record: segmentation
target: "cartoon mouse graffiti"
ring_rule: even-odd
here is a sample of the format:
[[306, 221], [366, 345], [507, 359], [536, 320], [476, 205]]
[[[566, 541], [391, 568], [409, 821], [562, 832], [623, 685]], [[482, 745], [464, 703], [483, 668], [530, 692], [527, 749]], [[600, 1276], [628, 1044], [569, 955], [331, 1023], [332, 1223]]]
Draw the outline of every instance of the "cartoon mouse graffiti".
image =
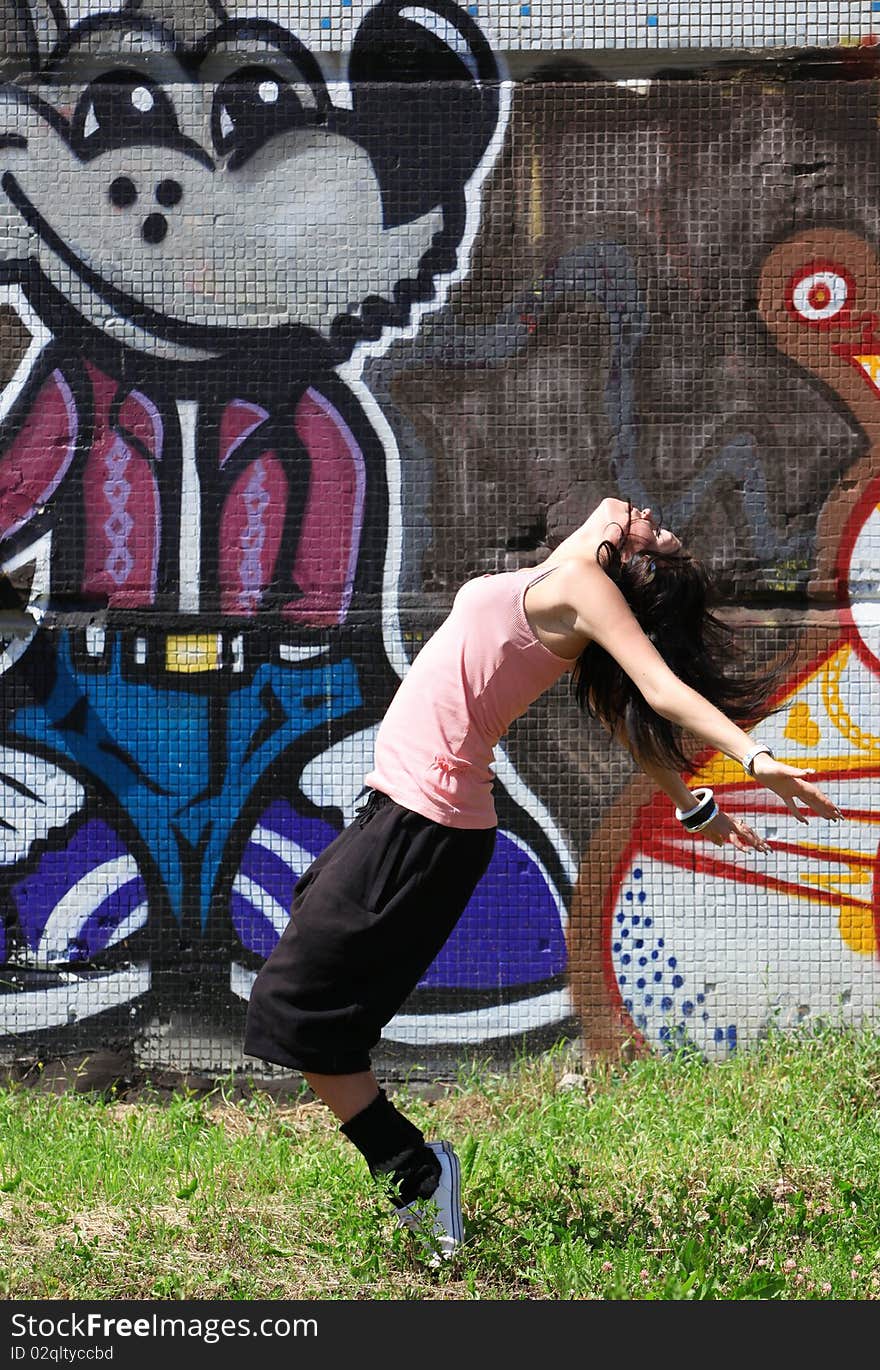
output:
[[[285, 923], [295, 878], [353, 812], [371, 733], [399, 679], [375, 625], [388, 616], [394, 566], [393, 439], [358, 376], [358, 360], [442, 301], [444, 286], [463, 266], [480, 180], [492, 156], [502, 116], [497, 64], [480, 28], [450, 0], [379, 0], [360, 23], [349, 56], [347, 93], [332, 96], [318, 63], [295, 35], [266, 19], [230, 19], [214, 4], [202, 38], [188, 46], [137, 7], [63, 27], [32, 83], [4, 86], [1, 101], [2, 280], [35, 341], [0, 402], [0, 564], [10, 576], [28, 569], [33, 604], [64, 604], [64, 624], [7, 653], [2, 708], [0, 864], [5, 877], [8, 968], [0, 1031], [28, 1035], [150, 1002], [162, 964], [186, 997], [212, 957], [226, 966], [230, 1022]], [[521, 994], [559, 1015], [565, 863], [540, 823], [503, 789], [498, 800], [504, 831], [492, 870], [423, 988], [469, 995], [478, 1016]], [[504, 946], [496, 909], [528, 901], [531, 920], [513, 947]], [[434, 1032], [448, 1036], [455, 1013], [434, 1021]]]

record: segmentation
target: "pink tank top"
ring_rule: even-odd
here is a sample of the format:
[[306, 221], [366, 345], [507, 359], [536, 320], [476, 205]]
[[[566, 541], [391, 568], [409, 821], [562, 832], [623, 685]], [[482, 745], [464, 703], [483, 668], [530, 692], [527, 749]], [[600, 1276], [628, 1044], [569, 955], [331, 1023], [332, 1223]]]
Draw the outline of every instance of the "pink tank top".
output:
[[526, 618], [523, 601], [527, 589], [553, 571], [530, 567], [511, 572], [486, 575], [466, 582], [457, 593], [449, 616], [419, 652], [392, 700], [377, 734], [374, 765], [364, 783], [387, 794], [396, 802], [446, 826], [457, 828], [488, 828], [497, 825], [492, 789], [493, 749], [513, 721], [574, 663], [551, 652], [537, 639]]

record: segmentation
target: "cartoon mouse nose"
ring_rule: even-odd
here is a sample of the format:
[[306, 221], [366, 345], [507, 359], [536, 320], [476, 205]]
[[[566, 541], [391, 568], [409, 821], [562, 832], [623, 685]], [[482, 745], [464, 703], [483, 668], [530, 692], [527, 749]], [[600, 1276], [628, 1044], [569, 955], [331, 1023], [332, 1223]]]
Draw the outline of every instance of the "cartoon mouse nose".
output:
[[168, 224], [164, 214], [154, 213], [147, 216], [142, 225], [141, 236], [147, 244], [158, 244], [164, 239], [168, 230]]
[[[118, 176], [109, 186], [109, 199], [116, 208], [123, 209], [131, 208], [138, 199], [138, 191], [134, 182], [128, 176]], [[157, 244], [163, 241], [168, 231], [168, 222], [165, 215], [156, 212], [147, 215], [142, 225], [141, 236], [148, 244]], [[155, 188], [155, 199], [163, 208], [170, 209], [180, 203], [183, 193], [180, 183], [170, 178], [164, 178]]]
[[[181, 185], [177, 181], [170, 178], [165, 178], [155, 187], [155, 198], [160, 205], [167, 209], [173, 208], [180, 202], [183, 193]], [[145, 241], [150, 244], [158, 244], [163, 240], [168, 231], [168, 222], [164, 215], [157, 213], [152, 213], [144, 221], [141, 232]]]

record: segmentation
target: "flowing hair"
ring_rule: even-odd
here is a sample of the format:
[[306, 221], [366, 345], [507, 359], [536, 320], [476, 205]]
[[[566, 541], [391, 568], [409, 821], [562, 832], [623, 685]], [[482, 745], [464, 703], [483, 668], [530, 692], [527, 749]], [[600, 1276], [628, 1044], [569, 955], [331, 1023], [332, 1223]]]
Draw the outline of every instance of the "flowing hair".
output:
[[[686, 553], [637, 552], [625, 559], [622, 552], [628, 528], [620, 545], [605, 540], [596, 552], [599, 565], [621, 591], [640, 627], [675, 675], [718, 708], [729, 719], [747, 728], [774, 711], [768, 705], [779, 673], [777, 668], [763, 676], [745, 674], [740, 667], [744, 656], [737, 633], [716, 617], [709, 607], [712, 594], [710, 578], [702, 563]], [[613, 734], [624, 732], [633, 756], [681, 771], [694, 768], [696, 753], [686, 742], [684, 730], [654, 711], [629, 676], [606, 649], [591, 641], [579, 656], [571, 677], [571, 691], [584, 714], [598, 718]]]

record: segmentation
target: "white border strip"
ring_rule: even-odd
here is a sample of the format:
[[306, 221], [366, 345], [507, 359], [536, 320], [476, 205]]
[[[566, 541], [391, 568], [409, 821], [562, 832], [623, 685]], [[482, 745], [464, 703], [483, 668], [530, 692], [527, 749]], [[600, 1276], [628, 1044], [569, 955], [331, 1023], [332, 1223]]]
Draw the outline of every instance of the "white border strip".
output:
[[87, 979], [76, 977], [66, 984], [42, 990], [8, 992], [0, 995], [0, 1034], [12, 1037], [70, 1024], [90, 1018], [137, 998], [150, 988], [151, 978], [149, 967], [144, 965], [137, 966]]

